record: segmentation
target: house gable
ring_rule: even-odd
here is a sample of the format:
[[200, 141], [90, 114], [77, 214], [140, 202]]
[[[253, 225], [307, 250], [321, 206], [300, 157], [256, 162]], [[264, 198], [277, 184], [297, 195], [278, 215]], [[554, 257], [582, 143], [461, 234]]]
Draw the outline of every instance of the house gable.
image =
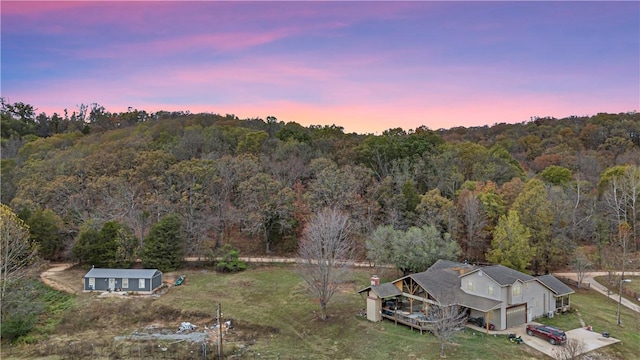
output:
[[501, 285], [489, 276], [487, 276], [483, 271], [479, 270], [460, 276], [460, 289], [464, 292], [471, 295], [487, 298], [499, 301], [503, 299], [501, 289]]
[[523, 303], [524, 299], [523, 292], [524, 294], [525, 283], [521, 280], [517, 279], [511, 285], [507, 286], [507, 304], [509, 305]]
[[552, 292], [554, 293], [554, 296], [562, 296], [571, 294], [575, 291], [552, 275], [544, 275], [536, 277], [536, 280], [546, 287]]

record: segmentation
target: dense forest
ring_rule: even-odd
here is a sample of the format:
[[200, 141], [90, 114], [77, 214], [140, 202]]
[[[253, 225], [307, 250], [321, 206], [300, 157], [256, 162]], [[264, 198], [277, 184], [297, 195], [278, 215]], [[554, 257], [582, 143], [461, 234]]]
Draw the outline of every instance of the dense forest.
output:
[[[423, 127], [412, 129], [391, 128], [380, 135], [347, 133], [339, 125], [306, 127], [294, 122], [285, 123], [274, 117], [243, 119], [224, 114], [130, 110], [114, 114], [97, 104], [79, 106], [72, 114], [37, 114], [33, 105], [6, 102], [3, 98], [1, 124], [2, 141], [1, 200], [27, 224], [41, 257], [52, 260], [72, 259], [123, 266], [145, 253], [145, 244], [161, 226], [177, 223], [180, 256], [211, 256], [226, 243], [246, 254], [294, 255], [302, 229], [310, 215], [328, 207], [348, 213], [358, 258], [377, 262], [392, 261], [406, 271], [424, 271], [426, 253], [478, 263], [501, 263], [533, 273], [544, 273], [582, 257], [603, 267], [618, 268], [626, 253], [637, 251], [640, 243], [640, 115], [635, 112], [562, 118], [534, 118], [524, 123], [433, 130]], [[116, 263], [91, 257], [91, 247], [110, 242], [98, 251], [118, 259]]]

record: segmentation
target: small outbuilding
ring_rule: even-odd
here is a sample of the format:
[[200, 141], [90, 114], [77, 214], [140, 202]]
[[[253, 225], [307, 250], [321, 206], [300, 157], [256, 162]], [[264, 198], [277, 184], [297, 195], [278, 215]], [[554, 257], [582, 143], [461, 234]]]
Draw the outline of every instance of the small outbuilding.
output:
[[84, 291], [132, 291], [140, 293], [152, 293], [162, 285], [162, 272], [156, 269], [122, 269], [100, 268], [92, 268], [84, 277]]

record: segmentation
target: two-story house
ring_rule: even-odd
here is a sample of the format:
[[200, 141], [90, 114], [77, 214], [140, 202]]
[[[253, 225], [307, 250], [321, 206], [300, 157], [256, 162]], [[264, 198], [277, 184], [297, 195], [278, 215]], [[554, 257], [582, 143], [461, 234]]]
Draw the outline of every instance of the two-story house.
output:
[[440, 260], [426, 271], [405, 276], [389, 283], [379, 284], [375, 281], [368, 287], [359, 292], [367, 294], [367, 317], [373, 321], [379, 321], [384, 317], [423, 330], [428, 328], [421, 326], [426, 323], [429, 307], [440, 303], [453, 304], [466, 308], [471, 317], [484, 317], [486, 323], [492, 324], [497, 331], [522, 324], [542, 316], [550, 316], [556, 312], [568, 310], [570, 303], [569, 296], [574, 291], [551, 275], [547, 275], [536, 277], [499, 265], [480, 267], [448, 261]]

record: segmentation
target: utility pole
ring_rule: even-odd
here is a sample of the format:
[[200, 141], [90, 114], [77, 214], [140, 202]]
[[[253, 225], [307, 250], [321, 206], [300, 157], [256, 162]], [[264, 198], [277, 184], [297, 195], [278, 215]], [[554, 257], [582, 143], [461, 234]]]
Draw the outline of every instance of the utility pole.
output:
[[217, 320], [218, 336], [217, 338], [218, 356], [219, 359], [223, 359], [222, 338], [223, 333], [222, 330], [222, 326], [223, 322], [222, 319], [221, 304], [219, 303], [217, 307], [217, 312], [216, 316]]
[[621, 279], [619, 283], [619, 296], [617, 312], [617, 325], [620, 326], [621, 326], [621, 316], [620, 311], [622, 299], [622, 292], [623, 284], [626, 283], [631, 282], [631, 279]]

